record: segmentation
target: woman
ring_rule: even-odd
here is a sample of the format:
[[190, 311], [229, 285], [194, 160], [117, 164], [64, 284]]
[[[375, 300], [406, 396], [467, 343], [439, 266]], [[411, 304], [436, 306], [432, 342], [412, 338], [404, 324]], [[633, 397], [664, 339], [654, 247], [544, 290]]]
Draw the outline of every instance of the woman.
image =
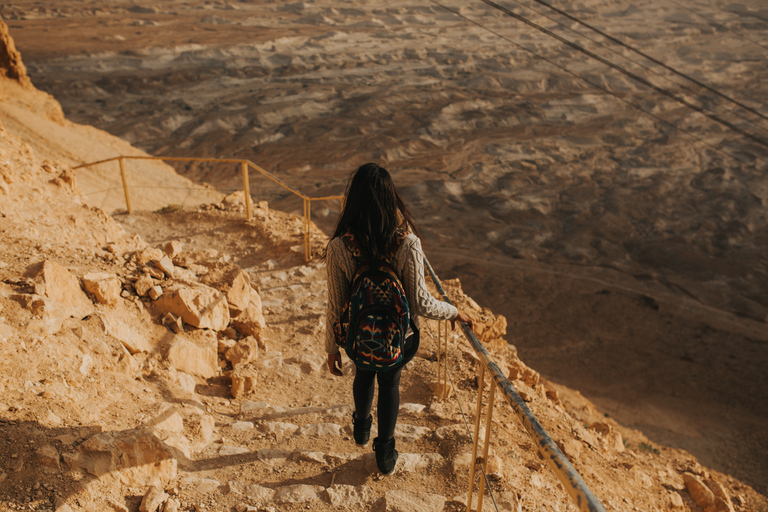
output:
[[[410, 229], [417, 233], [412, 217], [397, 190], [387, 170], [375, 164], [370, 163], [359, 167], [352, 177], [347, 189], [345, 205], [332, 238], [327, 247], [326, 258], [328, 277], [328, 299], [326, 341], [327, 362], [329, 370], [333, 375], [341, 375], [341, 357], [334, 336], [334, 328], [340, 321], [342, 309], [358, 266], [364, 263], [386, 259], [390, 262], [402, 284], [407, 299], [409, 312], [418, 328], [418, 316], [439, 320], [450, 320], [453, 328], [457, 320], [472, 325], [471, 319], [451, 304], [435, 299], [427, 289], [424, 276], [423, 253], [418, 235], [405, 231]], [[393, 473], [398, 456], [395, 446], [394, 434], [399, 407], [399, 383], [402, 369], [418, 349], [418, 330], [406, 340], [402, 363], [393, 368], [382, 371], [357, 368], [353, 385], [355, 409], [353, 416], [353, 433], [357, 444], [364, 445], [368, 443], [372, 421], [371, 410], [376, 380], [379, 386], [377, 415], [378, 425], [378, 436], [373, 443], [378, 468], [383, 475]], [[358, 257], [354, 256], [349, 245], [342, 239], [348, 232], [352, 234], [356, 244]]]

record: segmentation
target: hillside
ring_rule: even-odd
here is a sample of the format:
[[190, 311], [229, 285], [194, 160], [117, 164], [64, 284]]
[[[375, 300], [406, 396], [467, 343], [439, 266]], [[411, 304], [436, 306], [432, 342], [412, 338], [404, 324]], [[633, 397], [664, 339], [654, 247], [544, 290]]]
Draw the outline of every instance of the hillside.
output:
[[[90, 183], [90, 174], [72, 171], [59, 136], [63, 133], [98, 153], [120, 143], [111, 135], [58, 118], [32, 134], [19, 119], [39, 119], [42, 100], [55, 112], [56, 102], [16, 78], [0, 78], [3, 103], [0, 133], [0, 426], [0, 510], [140, 510], [190, 510], [336, 510], [435, 511], [460, 510], [467, 480], [468, 441], [456, 401], [434, 398], [434, 338], [426, 332], [422, 350], [405, 374], [398, 446], [403, 456], [398, 470], [391, 477], [379, 477], [368, 450], [353, 445], [350, 429], [350, 367], [342, 379], [332, 379], [323, 366], [324, 271], [319, 260], [303, 263], [300, 219], [260, 203], [251, 222], [245, 221], [237, 195], [192, 208], [110, 214], [85, 202], [79, 183]], [[703, 466], [690, 453], [660, 445], [607, 417], [577, 392], [543, 379], [517, 357], [514, 348], [489, 327], [481, 335], [525, 399], [608, 510], [765, 510], [766, 498], [733, 476]], [[501, 511], [576, 510], [517, 422], [501, 404], [496, 414], [491, 477]], [[452, 337], [452, 375], [465, 412], [477, 387], [477, 361], [458, 336]], [[474, 303], [455, 280], [448, 283], [449, 293], [483, 325], [494, 326], [498, 316]], [[326, 235], [313, 226], [313, 245], [321, 250]], [[181, 203], [173, 194], [165, 191], [160, 205]], [[159, 179], [182, 180], [166, 171]]]

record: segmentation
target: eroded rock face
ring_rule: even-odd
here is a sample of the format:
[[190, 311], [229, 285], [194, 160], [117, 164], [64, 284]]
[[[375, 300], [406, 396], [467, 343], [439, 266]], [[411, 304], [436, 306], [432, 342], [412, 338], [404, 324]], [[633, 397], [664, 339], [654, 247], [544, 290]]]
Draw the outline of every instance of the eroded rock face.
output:
[[32, 84], [27, 74], [26, 68], [22, 61], [21, 55], [17, 50], [13, 39], [10, 34], [8, 26], [0, 19], [0, 72], [7, 77], [16, 80], [25, 87], [32, 88]]

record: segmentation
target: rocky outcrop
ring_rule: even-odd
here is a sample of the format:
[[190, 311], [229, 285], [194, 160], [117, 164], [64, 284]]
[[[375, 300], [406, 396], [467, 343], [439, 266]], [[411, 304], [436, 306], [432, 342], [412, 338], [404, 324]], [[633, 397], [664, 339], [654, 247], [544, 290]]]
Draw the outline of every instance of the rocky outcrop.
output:
[[27, 74], [26, 68], [22, 61], [21, 55], [16, 49], [14, 41], [10, 34], [9, 28], [0, 18], [0, 73], [7, 77], [15, 80], [27, 88], [32, 88], [32, 84]]

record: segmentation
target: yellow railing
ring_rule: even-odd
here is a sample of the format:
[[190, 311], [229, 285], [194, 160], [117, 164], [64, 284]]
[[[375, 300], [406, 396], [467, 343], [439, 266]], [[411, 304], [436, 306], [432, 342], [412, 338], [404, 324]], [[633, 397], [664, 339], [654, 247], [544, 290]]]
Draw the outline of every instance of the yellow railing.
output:
[[[542, 457], [549, 465], [580, 511], [587, 512], [605, 512], [604, 508], [591, 491], [501, 371], [488, 352], [467, 324], [461, 323], [462, 330], [480, 362], [480, 374], [478, 380], [478, 394], [475, 419], [472, 456], [467, 504], [467, 512], [472, 511], [474, 481], [478, 462], [479, 437], [486, 371], [490, 373], [491, 381], [485, 421], [485, 430], [483, 454], [479, 459], [482, 472], [486, 475], [489, 448], [491, 436], [495, 394], [497, 387], [513, 410], [525, 429], [534, 441]], [[444, 398], [448, 393], [447, 354], [447, 321], [443, 329], [439, 324], [437, 337], [438, 349], [438, 394]], [[433, 269], [425, 257], [425, 266], [442, 297], [446, 302], [451, 302]], [[483, 511], [483, 499], [486, 480], [481, 477], [476, 511]], [[440, 351], [444, 352], [440, 364]]]
[[224, 163], [233, 163], [241, 165], [246, 214], [247, 221], [252, 219], [252, 206], [250, 192], [249, 169], [253, 169], [302, 199], [304, 212], [304, 231], [305, 261], [309, 261], [312, 257], [311, 236], [311, 201], [340, 200], [343, 207], [344, 196], [310, 197], [302, 193], [266, 171], [249, 160], [237, 159], [204, 158], [190, 157], [137, 156], [136, 156], [119, 156], [99, 161], [83, 164], [73, 167], [73, 169], [85, 168], [118, 160], [125, 198], [126, 209], [130, 214], [132, 209], [125, 163], [126, 160], [149, 160], [195, 162]]

